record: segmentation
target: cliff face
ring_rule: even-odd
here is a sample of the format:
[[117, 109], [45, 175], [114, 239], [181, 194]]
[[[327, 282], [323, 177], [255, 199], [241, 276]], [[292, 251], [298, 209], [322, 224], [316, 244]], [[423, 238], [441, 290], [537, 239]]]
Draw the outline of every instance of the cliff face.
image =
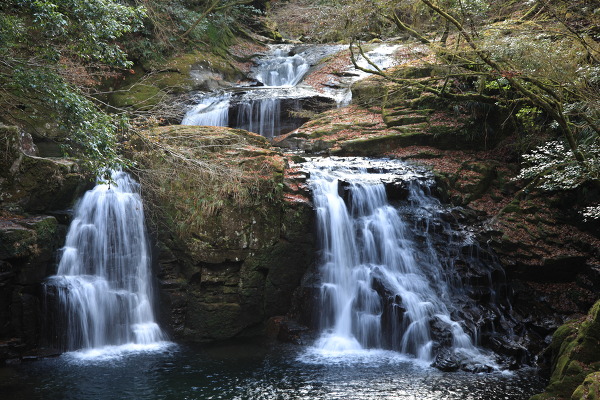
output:
[[288, 313], [292, 295], [307, 267], [311, 265], [314, 252], [312, 241], [312, 210], [304, 195], [289, 193], [300, 190], [286, 167], [286, 160], [277, 152], [273, 151], [263, 137], [244, 131], [214, 127], [173, 126], [154, 129], [146, 134], [143, 142], [137, 142], [134, 156], [140, 165], [138, 173], [158, 243], [159, 255], [158, 261], [162, 314], [175, 337], [195, 341], [226, 339], [244, 333], [260, 333], [267, 318]]
[[28, 135], [15, 128], [0, 125], [0, 142], [6, 145], [0, 157], [0, 360], [17, 359], [34, 350], [40, 345], [43, 320], [41, 282], [54, 272], [58, 250], [63, 244], [69, 216], [66, 211], [83, 191], [88, 183], [87, 177], [81, 172], [75, 162], [67, 159], [38, 157], [36, 148]]

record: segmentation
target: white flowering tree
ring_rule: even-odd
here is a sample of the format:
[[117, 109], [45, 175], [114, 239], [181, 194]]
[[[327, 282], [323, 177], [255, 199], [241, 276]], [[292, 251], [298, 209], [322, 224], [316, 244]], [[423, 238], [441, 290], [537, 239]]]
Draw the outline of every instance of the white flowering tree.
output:
[[[600, 16], [584, 7], [580, 9], [588, 13], [586, 23], [572, 21], [568, 18], [576, 2], [544, 1], [531, 1], [532, 8], [519, 19], [507, 19], [494, 23], [489, 23], [492, 5], [496, 11], [510, 2], [491, 2], [484, 0], [421, 0], [398, 3], [388, 10], [386, 16], [400, 30], [413, 36], [431, 48], [439, 61], [447, 65], [447, 79], [439, 79], [436, 84], [396, 77], [379, 69], [372, 62], [371, 67], [362, 69], [402, 85], [408, 85], [446, 98], [494, 103], [515, 111], [516, 117], [532, 125], [536, 115], [543, 114], [553, 121], [548, 130], [556, 132], [562, 140], [553, 139], [524, 156], [525, 166], [519, 177], [537, 183], [544, 190], [572, 189], [585, 183], [600, 184], [599, 143], [600, 123], [600, 35], [595, 31]], [[432, 31], [417, 27], [410, 21], [401, 5], [408, 4], [413, 8], [416, 2], [427, 10], [431, 19], [444, 29], [442, 35], [432, 35]], [[483, 87], [501, 89], [512, 96], [485, 93], [482, 89], [466, 92], [462, 89], [452, 91], [451, 83], [455, 77], [479, 75], [479, 80], [487, 83]], [[598, 208], [590, 208], [586, 214], [589, 219], [598, 214]], [[446, 44], [449, 33], [454, 36], [452, 47]], [[357, 51], [364, 55], [359, 45]]]

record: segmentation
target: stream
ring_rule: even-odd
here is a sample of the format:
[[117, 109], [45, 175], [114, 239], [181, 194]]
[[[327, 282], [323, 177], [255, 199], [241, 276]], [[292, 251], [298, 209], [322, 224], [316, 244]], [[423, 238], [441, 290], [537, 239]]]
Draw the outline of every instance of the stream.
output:
[[[0, 396], [3, 400], [54, 399], [286, 399], [423, 399], [524, 400], [541, 391], [545, 383], [531, 367], [510, 371], [479, 343], [485, 334], [510, 341], [511, 331], [497, 331], [493, 321], [503, 321], [509, 306], [495, 297], [499, 289], [491, 282], [499, 269], [491, 262], [477, 260], [469, 234], [455, 230], [443, 205], [429, 194], [433, 180], [423, 172], [400, 162], [370, 161], [363, 165], [342, 160], [319, 159], [308, 164], [321, 246], [318, 284], [314, 289], [320, 293], [319, 336], [295, 345], [247, 337], [210, 345], [194, 346], [169, 342], [154, 319], [149, 258], [138, 185], [120, 172], [121, 185], [114, 188], [101, 183], [83, 198], [71, 228], [57, 275], [47, 280], [46, 288], [58, 326], [49, 329], [66, 353], [56, 357], [0, 367]], [[269, 138], [292, 130], [305, 120], [289, 112], [311, 109], [311, 101], [327, 103], [330, 108], [349, 103], [349, 84], [363, 75], [349, 71], [345, 84], [326, 93], [318, 93], [301, 82], [318, 60], [340, 50], [336, 46], [294, 49], [290, 46], [274, 46], [254, 69], [255, 86], [197, 95], [197, 104], [188, 110], [182, 124], [227, 126], [251, 130]], [[459, 279], [458, 261], [478, 267], [490, 296], [475, 306], [472, 293], [481, 289]], [[369, 54], [382, 69], [393, 65], [393, 48], [383, 45]], [[458, 365], [450, 372], [443, 372], [431, 366], [441, 351]], [[489, 320], [470, 321], [466, 308], [472, 312], [480, 306]], [[396, 182], [395, 197], [391, 202], [386, 180]]]
[[219, 399], [252, 400], [298, 399], [315, 400], [357, 399], [456, 400], [525, 400], [543, 388], [543, 383], [536, 375], [534, 369], [524, 369], [517, 372], [484, 374], [458, 373], [444, 373], [393, 352], [385, 351], [370, 351], [334, 358], [324, 358], [314, 354], [307, 347], [268, 342], [256, 342], [239, 339], [233, 342], [201, 347], [174, 345], [152, 351], [140, 351], [96, 358], [86, 358], [77, 353], [68, 353], [59, 357], [0, 369], [0, 392], [3, 400], [78, 400], [131, 399], [214, 400]]
[[[351, 88], [352, 83], [369, 75], [349, 65], [335, 84], [328, 85], [321, 92], [303, 82], [304, 78], [319, 65], [322, 60], [344, 49], [342, 45], [314, 45], [308, 46], [272, 45], [262, 58], [256, 59], [256, 64], [250, 71], [251, 83], [213, 92], [200, 92], [195, 94], [196, 104], [187, 110], [181, 124], [188, 125], [225, 126], [248, 130], [269, 138], [290, 132], [309, 120], [302, 112], [320, 112], [329, 108], [345, 106], [351, 102]], [[398, 63], [393, 55], [398, 46], [382, 44], [367, 52], [367, 56], [375, 65], [384, 70]], [[358, 64], [363, 67], [370, 67], [365, 58], [359, 57]]]

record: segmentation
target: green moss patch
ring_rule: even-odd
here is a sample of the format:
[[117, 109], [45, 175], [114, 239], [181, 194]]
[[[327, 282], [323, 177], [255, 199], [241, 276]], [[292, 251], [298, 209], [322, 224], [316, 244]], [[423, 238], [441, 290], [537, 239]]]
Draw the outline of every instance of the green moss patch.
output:
[[538, 400], [554, 398], [565, 399], [598, 399], [598, 392], [600, 373], [600, 300], [592, 308], [586, 317], [577, 321], [571, 321], [557, 329], [553, 336], [551, 347], [553, 355], [553, 370], [550, 382], [544, 393], [534, 396], [531, 400]]

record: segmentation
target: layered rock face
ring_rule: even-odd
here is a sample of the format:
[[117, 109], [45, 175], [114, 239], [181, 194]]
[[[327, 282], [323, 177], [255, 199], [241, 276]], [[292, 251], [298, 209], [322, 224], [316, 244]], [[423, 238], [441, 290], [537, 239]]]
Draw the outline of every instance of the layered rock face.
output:
[[0, 360], [17, 359], [40, 346], [40, 334], [43, 323], [41, 283], [47, 276], [51, 275], [56, 264], [57, 251], [63, 243], [69, 216], [66, 210], [86, 187], [88, 180], [73, 161], [60, 158], [46, 158], [37, 156], [37, 150], [30, 136], [22, 132], [17, 128], [0, 125], [0, 142], [6, 145], [0, 157]]
[[174, 337], [195, 341], [221, 340], [243, 334], [260, 333], [268, 317], [287, 313], [293, 293], [306, 269], [313, 261], [312, 209], [302, 190], [302, 176], [294, 177], [280, 154], [270, 149], [267, 141], [262, 137], [245, 131], [216, 127], [173, 126], [154, 129], [147, 133], [144, 141], [135, 143], [135, 156], [141, 167], [138, 174], [158, 241], [158, 272], [162, 314]]

